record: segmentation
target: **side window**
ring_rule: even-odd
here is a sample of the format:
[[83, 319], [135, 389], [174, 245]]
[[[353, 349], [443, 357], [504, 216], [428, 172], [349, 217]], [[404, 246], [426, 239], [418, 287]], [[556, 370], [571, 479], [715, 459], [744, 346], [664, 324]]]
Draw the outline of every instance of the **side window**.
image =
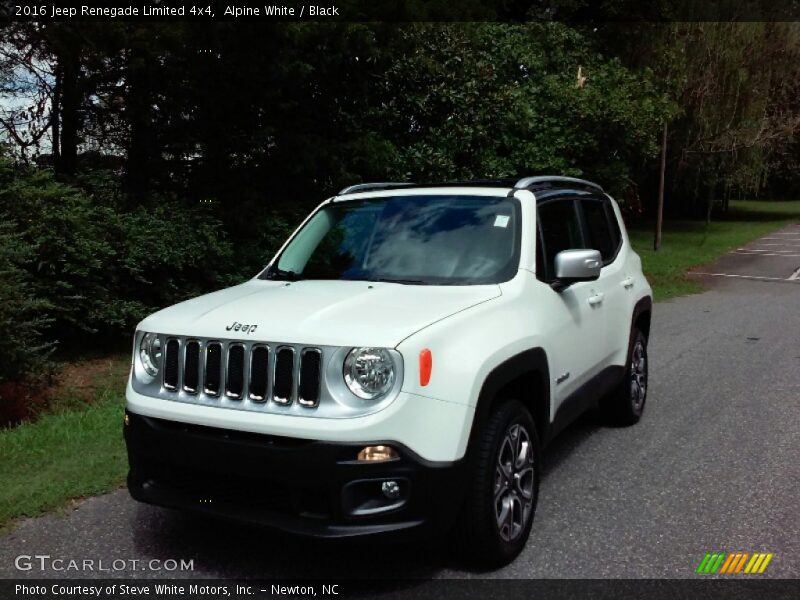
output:
[[543, 281], [548, 280], [547, 275], [544, 254], [544, 249], [541, 230], [540, 227], [537, 231], [536, 258], [536, 272], [537, 278]]
[[605, 207], [608, 219], [611, 225], [611, 232], [615, 248], [615, 252], [620, 246], [622, 241], [622, 237], [619, 223], [613, 208], [610, 202], [604, 202]]
[[612, 230], [605, 206], [606, 202], [600, 200], [584, 199], [580, 201], [586, 227], [586, 247], [600, 251], [604, 264], [611, 262], [615, 255], [618, 247], [619, 233]]
[[[544, 261], [544, 272], [537, 273], [537, 277], [543, 281], [552, 281], [555, 277], [554, 258], [560, 251], [584, 247], [577, 213], [574, 200], [555, 200], [538, 206], [537, 210], [541, 243], [544, 247], [543, 255]], [[537, 258], [537, 272], [540, 263]]]

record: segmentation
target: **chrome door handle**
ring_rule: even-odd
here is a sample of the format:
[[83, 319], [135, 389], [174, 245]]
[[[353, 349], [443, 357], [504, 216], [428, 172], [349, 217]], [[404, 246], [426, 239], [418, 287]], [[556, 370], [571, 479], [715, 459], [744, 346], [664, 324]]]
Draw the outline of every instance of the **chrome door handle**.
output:
[[593, 306], [598, 305], [602, 303], [604, 298], [604, 294], [602, 293], [595, 293], [588, 298], [588, 301], [589, 305]]
[[634, 278], [632, 277], [626, 277], [626, 278], [622, 280], [621, 284], [624, 288], [629, 289], [633, 287], [635, 282]]

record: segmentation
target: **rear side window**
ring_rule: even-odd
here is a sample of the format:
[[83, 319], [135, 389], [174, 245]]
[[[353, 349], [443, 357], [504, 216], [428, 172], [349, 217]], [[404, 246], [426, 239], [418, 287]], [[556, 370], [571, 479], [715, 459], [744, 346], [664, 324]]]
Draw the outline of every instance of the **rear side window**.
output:
[[[538, 278], [544, 281], [552, 281], [555, 277], [555, 256], [561, 251], [570, 249], [583, 248], [583, 243], [578, 215], [575, 209], [575, 203], [571, 200], [557, 200], [537, 206], [540, 236], [543, 247], [544, 268], [542, 273], [537, 273]], [[542, 265], [541, 261], [537, 261], [537, 272]]]
[[618, 251], [622, 241], [622, 237], [620, 227], [616, 215], [610, 202], [604, 202], [605, 209], [611, 226], [611, 232], [615, 247]]
[[606, 264], [612, 261], [616, 255], [619, 244], [619, 230], [615, 219], [611, 222], [609, 213], [606, 208], [607, 203], [601, 200], [584, 199], [580, 201], [586, 227], [586, 247], [600, 251], [604, 263]]

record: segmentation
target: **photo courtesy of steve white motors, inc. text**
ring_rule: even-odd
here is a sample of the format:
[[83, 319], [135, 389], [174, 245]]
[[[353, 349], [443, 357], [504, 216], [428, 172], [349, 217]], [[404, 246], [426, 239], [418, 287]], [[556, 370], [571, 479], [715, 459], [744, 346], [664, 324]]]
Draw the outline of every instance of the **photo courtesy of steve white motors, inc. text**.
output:
[[277, 596], [300, 596], [307, 597], [321, 595], [339, 596], [339, 584], [303, 585], [295, 585], [291, 586], [272, 584], [268, 588], [259, 586], [234, 584], [206, 584], [142, 583], [134, 584], [120, 583], [98, 584], [57, 583], [55, 584], [15, 584], [15, 593], [16, 597], [29, 596], [42, 597], [46, 596], [63, 597], [110, 597], [127, 596], [133, 597], [150, 596], [162, 597], [167, 596], [200, 596], [219, 597], [251, 595], [268, 593]]
[[[197, 6], [191, 3], [178, 6], [168, 6], [149, 4], [121, 6], [58, 5], [54, 4], [15, 4], [12, 13], [14, 17], [41, 18], [82, 18], [95, 17], [118, 18], [143, 17], [204, 17], [215, 18], [218, 14], [211, 5], [202, 5], [201, 1]], [[340, 16], [339, 8], [334, 5], [324, 5], [303, 4], [295, 6], [272, 5], [258, 6], [225, 5], [222, 16], [235, 18], [248, 17], [284, 17], [297, 18], [336, 17]]]

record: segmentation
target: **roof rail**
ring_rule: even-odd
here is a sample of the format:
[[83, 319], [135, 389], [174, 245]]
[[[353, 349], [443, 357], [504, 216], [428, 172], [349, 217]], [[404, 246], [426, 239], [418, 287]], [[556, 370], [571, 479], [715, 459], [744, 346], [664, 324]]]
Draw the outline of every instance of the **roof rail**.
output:
[[349, 186], [341, 190], [337, 195], [343, 195], [373, 190], [382, 190], [413, 185], [412, 183], [404, 182], [372, 182], [370, 183], [362, 183]]
[[549, 186], [557, 187], [563, 184], [568, 185], [579, 186], [602, 192], [604, 191], [601, 186], [593, 182], [577, 178], [560, 176], [533, 176], [520, 179], [514, 186], [515, 189], [528, 189], [539, 186]]

